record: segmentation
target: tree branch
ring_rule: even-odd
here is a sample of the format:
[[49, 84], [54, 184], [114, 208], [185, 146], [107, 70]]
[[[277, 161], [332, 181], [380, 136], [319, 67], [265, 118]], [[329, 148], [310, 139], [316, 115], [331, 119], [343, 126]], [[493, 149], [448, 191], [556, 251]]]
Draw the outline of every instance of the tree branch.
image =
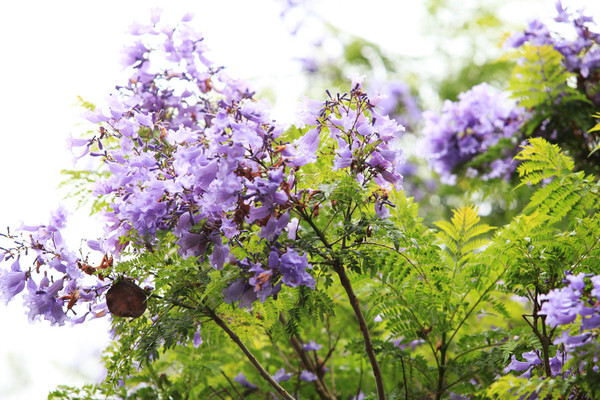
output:
[[237, 334], [230, 329], [227, 325], [212, 309], [205, 307], [203, 311], [207, 313], [210, 318], [222, 329], [227, 333], [227, 334], [242, 351], [264, 379], [286, 400], [295, 400], [293, 396], [288, 393], [284, 388], [280, 386], [258, 361], [256, 358], [240, 339]]
[[351, 305], [358, 321], [360, 330], [363, 336], [366, 352], [371, 365], [374, 377], [376, 382], [378, 399], [381, 400], [385, 400], [385, 391], [381, 371], [374, 352], [369, 330], [358, 300], [354, 292], [350, 281], [346, 273], [344, 268], [336, 258], [334, 261], [333, 269], [338, 274], [340, 281], [348, 296]]

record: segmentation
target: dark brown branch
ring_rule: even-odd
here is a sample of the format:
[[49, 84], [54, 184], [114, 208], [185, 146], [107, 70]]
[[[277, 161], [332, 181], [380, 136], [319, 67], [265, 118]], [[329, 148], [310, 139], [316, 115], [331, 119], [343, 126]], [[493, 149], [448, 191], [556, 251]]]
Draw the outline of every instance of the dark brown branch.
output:
[[363, 336], [366, 352], [371, 365], [374, 377], [376, 382], [378, 399], [381, 400], [385, 400], [385, 391], [381, 371], [375, 355], [366, 320], [363, 314], [358, 300], [354, 292], [350, 281], [343, 266], [335, 258], [333, 267], [334, 271], [339, 275], [340, 281], [348, 296], [351, 305], [358, 321], [360, 330]]
[[236, 333], [232, 331], [222, 319], [211, 309], [207, 307], [204, 310], [207, 314], [220, 328], [224, 330], [227, 334], [242, 351], [264, 379], [286, 400], [295, 400], [293, 396], [292, 396], [282, 387], [273, 378], [264, 368], [241, 340]]
[[[385, 400], [385, 391], [381, 371], [376, 358], [373, 347], [368, 326], [361, 309], [360, 304], [355, 294], [350, 281], [340, 260], [336, 257], [332, 255], [332, 266], [334, 270], [338, 275], [341, 283], [347, 294], [352, 308], [358, 321], [360, 330], [363, 336], [366, 351], [373, 373], [376, 383], [378, 400]], [[303, 211], [299, 211], [302, 218], [308, 223], [327, 249], [333, 250], [331, 245], [328, 241], [324, 234], [315, 224], [310, 217]]]
[[408, 400], [408, 388], [405, 370], [405, 367], [403, 358], [400, 354], [399, 358], [400, 357], [402, 368], [402, 372], [404, 385], [405, 391], [405, 400]]

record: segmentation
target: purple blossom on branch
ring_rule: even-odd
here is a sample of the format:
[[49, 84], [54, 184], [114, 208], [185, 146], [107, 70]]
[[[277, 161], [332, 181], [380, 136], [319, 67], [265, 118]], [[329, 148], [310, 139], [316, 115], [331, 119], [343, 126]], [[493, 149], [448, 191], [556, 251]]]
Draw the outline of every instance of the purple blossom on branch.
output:
[[317, 351], [321, 349], [323, 347], [314, 341], [310, 339], [308, 343], [303, 345], [304, 350], [307, 351]]
[[[580, 273], [576, 275], [569, 274], [564, 278], [565, 287], [554, 289], [548, 293], [539, 296], [541, 303], [540, 315], [546, 316], [545, 321], [551, 328], [564, 327], [560, 335], [556, 335], [553, 344], [562, 346], [550, 360], [550, 368], [553, 376], [563, 373], [567, 374], [573, 371], [563, 371], [563, 366], [567, 360], [573, 357], [579, 347], [588, 344], [593, 344], [594, 335], [592, 330], [600, 327], [600, 278], [588, 274]], [[525, 371], [524, 376], [529, 377], [533, 367], [540, 365], [542, 361], [536, 350], [522, 354], [526, 361], [518, 361], [513, 354], [510, 364], [505, 369], [505, 373], [511, 371]], [[588, 278], [592, 285], [592, 290], [586, 289]]]
[[284, 368], [280, 368], [273, 376], [273, 379], [278, 382], [281, 382], [286, 381], [290, 379], [292, 375], [292, 373], [286, 373], [285, 369]]
[[300, 379], [303, 381], [309, 382], [317, 380], [318, 378], [315, 374], [311, 372], [306, 370], [302, 370], [300, 375]]
[[551, 31], [542, 21], [535, 19], [530, 21], [524, 31], [513, 34], [506, 42], [506, 46], [517, 48], [527, 43], [537, 46], [550, 45], [564, 56], [565, 67], [572, 72], [580, 74], [582, 78], [590, 78], [593, 71], [600, 69], [600, 30], [591, 16], [585, 15], [583, 9], [573, 13], [563, 6], [562, 2], [558, 0], [556, 4], [557, 15], [554, 20], [573, 32], [572, 36], [563, 36]]
[[0, 270], [0, 299], [4, 300], [6, 304], [24, 289], [27, 277], [27, 272], [21, 271], [19, 257], [17, 257], [15, 261], [11, 264], [10, 270]]
[[[468, 174], [479, 175], [484, 179], [502, 178], [507, 179], [516, 168], [515, 164], [510, 162], [514, 155], [510, 151], [505, 158], [479, 167], [480, 171], [471, 168], [465, 172], [465, 164], [485, 153], [501, 139], [512, 139], [526, 118], [524, 110], [508, 99], [508, 95], [493, 88], [485, 83], [483, 83], [466, 92], [460, 94], [457, 102], [446, 100], [442, 108], [441, 115], [427, 110], [424, 114], [425, 125], [423, 131], [422, 149], [429, 157], [430, 166], [440, 175], [442, 182], [453, 185], [460, 169]], [[512, 150], [516, 149], [517, 142], [513, 144]]]
[[249, 389], [257, 389], [258, 387], [254, 384], [250, 383], [242, 372], [240, 372], [237, 376], [232, 379], [242, 386]]

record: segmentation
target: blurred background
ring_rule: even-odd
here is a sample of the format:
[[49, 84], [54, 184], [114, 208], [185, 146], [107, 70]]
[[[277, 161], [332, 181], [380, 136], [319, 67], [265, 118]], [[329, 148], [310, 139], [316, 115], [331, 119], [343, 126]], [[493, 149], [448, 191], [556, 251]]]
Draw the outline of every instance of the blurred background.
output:
[[[280, 122], [293, 123], [297, 105], [302, 96], [325, 99], [324, 89], [348, 91], [350, 73], [366, 74], [366, 90], [388, 94], [388, 111], [406, 125], [409, 132], [418, 133], [421, 110], [439, 110], [444, 99], [454, 100], [458, 94], [481, 82], [500, 82], [511, 72], [511, 61], [501, 58], [503, 41], [510, 33], [523, 28], [529, 18], [551, 19], [555, 14], [554, 0], [419, 0], [374, 0], [367, 3], [356, 0], [309, 0], [203, 1], [173, 1], [163, 7], [162, 20], [175, 24], [187, 12], [195, 14], [194, 24], [204, 35], [213, 62], [226, 67], [230, 75], [249, 81], [260, 95], [272, 104], [275, 116]], [[158, 1], [107, 1], [99, 2], [75, 1], [48, 2], [36, 1], [5, 2], [0, 7], [0, 133], [0, 229], [46, 223], [52, 210], [56, 209], [69, 190], [58, 188], [64, 178], [60, 170], [73, 169], [73, 158], [65, 146], [68, 136], [76, 137], [91, 127], [82, 122], [78, 97], [101, 106], [117, 84], [128, 78], [121, 67], [121, 50], [130, 40], [127, 31], [133, 22], [147, 23], [154, 8], [162, 6]], [[30, 324], [18, 298], [5, 307], [0, 305], [0, 399], [42, 399], [60, 383], [74, 386], [103, 379], [101, 352], [109, 343], [108, 317], [73, 327], [49, 327], [46, 321]], [[72, 211], [67, 238], [77, 249], [82, 239], [99, 237], [101, 229], [85, 208], [77, 210], [74, 202], [66, 201]], [[575, 9], [585, 6], [591, 16], [600, 16], [600, 2], [593, 0], [563, 1], [565, 6]]]

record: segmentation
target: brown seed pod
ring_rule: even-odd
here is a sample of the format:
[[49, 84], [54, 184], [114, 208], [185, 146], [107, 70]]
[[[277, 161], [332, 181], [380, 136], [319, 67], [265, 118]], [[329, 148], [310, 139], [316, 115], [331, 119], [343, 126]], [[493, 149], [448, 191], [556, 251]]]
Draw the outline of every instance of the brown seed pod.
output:
[[127, 317], [136, 318], [142, 315], [146, 309], [147, 304], [146, 303], [147, 295], [145, 291], [130, 280], [128, 279], [121, 279], [113, 284], [106, 294], [106, 300], [109, 311], [114, 315], [120, 317]]

